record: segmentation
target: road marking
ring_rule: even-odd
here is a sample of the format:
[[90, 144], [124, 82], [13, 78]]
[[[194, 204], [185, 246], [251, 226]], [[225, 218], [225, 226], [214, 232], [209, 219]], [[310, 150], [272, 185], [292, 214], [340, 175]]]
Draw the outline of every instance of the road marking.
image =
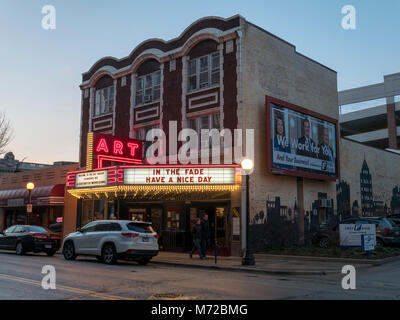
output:
[[[57, 285], [55, 290], [61, 290], [70, 292], [89, 296], [106, 300], [134, 300], [136, 299], [126, 297], [110, 295], [89, 290], [82, 289], [66, 286], [61, 285]], [[4, 274], [0, 274], [0, 279], [3, 279], [10, 280], [42, 287], [41, 281], [32, 280], [30, 279], [13, 276]]]

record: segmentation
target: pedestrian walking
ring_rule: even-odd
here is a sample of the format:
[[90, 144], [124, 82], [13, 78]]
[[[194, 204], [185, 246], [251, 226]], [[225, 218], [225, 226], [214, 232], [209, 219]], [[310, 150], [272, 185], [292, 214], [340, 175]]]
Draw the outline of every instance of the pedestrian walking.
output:
[[202, 253], [205, 259], [206, 255], [206, 251], [210, 246], [210, 228], [207, 214], [206, 213], [203, 217], [201, 224], [202, 239], [201, 244]]
[[190, 254], [190, 258], [192, 258], [193, 253], [197, 250], [198, 253], [201, 259], [204, 259], [204, 257], [202, 253], [201, 246], [202, 235], [201, 228], [201, 219], [199, 218], [196, 219], [196, 224], [193, 226], [192, 231], [192, 236], [194, 245]]

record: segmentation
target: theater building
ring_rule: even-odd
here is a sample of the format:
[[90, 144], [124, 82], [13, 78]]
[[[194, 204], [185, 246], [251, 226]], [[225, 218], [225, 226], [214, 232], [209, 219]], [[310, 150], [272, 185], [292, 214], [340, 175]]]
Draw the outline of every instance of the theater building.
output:
[[[253, 139], [246, 141], [243, 130], [242, 157], [249, 156], [254, 160], [254, 169], [249, 179], [250, 197], [250, 238], [254, 248], [302, 242], [313, 225], [335, 221], [339, 218], [337, 200], [337, 190], [341, 174], [341, 158], [347, 161], [349, 149], [346, 142], [346, 154], [340, 154], [340, 139], [338, 135], [338, 109], [337, 76], [335, 71], [297, 52], [295, 46], [236, 15], [230, 18], [207, 17], [194, 22], [176, 38], [168, 41], [149, 39], [138, 45], [128, 56], [121, 58], [104, 57], [83, 73], [80, 87], [82, 93], [80, 151], [80, 169], [67, 175], [67, 191], [76, 198], [76, 203], [70, 202], [64, 228], [64, 235], [92, 220], [113, 218], [151, 220], [161, 237], [161, 243], [166, 250], [187, 250], [192, 246], [190, 230], [195, 218], [207, 213], [211, 224], [212, 242], [216, 241], [226, 254], [240, 255], [245, 246], [245, 185], [238, 165], [241, 159], [224, 165], [225, 154], [221, 151], [221, 164], [183, 164], [176, 161], [176, 150], [171, 152], [170, 143], [182, 129], [189, 128], [199, 133], [203, 129], [254, 129], [254, 153], [247, 154]], [[146, 141], [146, 133], [155, 127], [164, 130], [167, 139], [165, 148], [166, 164], [150, 164], [144, 155], [151, 141]], [[227, 147], [235, 150], [236, 142]], [[176, 132], [170, 124], [175, 121]]]

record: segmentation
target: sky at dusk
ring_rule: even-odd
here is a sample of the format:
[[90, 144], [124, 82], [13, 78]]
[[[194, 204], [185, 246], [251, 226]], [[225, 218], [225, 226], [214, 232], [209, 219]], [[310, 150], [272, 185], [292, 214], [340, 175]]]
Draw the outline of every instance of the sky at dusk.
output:
[[[237, 14], [296, 46], [297, 51], [337, 71], [338, 75], [338, 89], [342, 90], [383, 81], [383, 75], [400, 72], [400, 43], [399, 39], [400, 21], [400, 0], [375, 1], [371, 0], [321, 0], [239, 1], [235, 0], [169, 1], [134, 1], [70, 0], [66, 1], [16, 0], [0, 0], [0, 111], [4, 111], [11, 122], [14, 132], [14, 138], [8, 149], [14, 153], [17, 159], [23, 159], [27, 162], [51, 163], [55, 161], [78, 161], [79, 148], [81, 93], [79, 87], [82, 73], [86, 71], [99, 59], [105, 56], [125, 57], [140, 43], [149, 38], [159, 38], [169, 40], [180, 35], [183, 30], [197, 19], [208, 16], [230, 17]], [[356, 8], [356, 30], [345, 30], [341, 27], [342, 7], [349, 4]], [[53, 5], [56, 10], [56, 30], [42, 30], [42, 8], [46, 5]]]

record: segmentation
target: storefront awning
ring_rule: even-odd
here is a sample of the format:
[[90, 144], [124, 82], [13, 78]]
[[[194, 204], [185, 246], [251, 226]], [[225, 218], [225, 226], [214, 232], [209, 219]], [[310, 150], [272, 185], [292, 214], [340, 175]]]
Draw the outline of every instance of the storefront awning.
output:
[[[58, 185], [40, 186], [36, 187], [31, 191], [32, 204], [37, 206], [42, 205], [64, 205], [64, 198], [65, 184], [56, 184]], [[28, 203], [29, 197], [29, 191], [25, 188], [19, 188], [21, 189], [16, 189], [0, 190], [0, 207], [20, 207], [24, 206]]]

